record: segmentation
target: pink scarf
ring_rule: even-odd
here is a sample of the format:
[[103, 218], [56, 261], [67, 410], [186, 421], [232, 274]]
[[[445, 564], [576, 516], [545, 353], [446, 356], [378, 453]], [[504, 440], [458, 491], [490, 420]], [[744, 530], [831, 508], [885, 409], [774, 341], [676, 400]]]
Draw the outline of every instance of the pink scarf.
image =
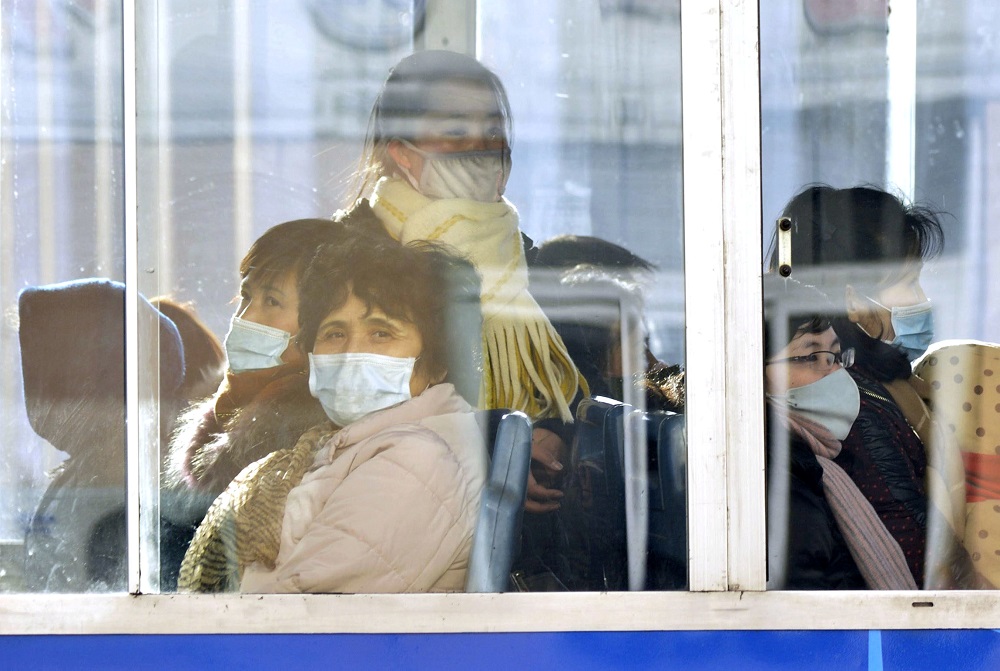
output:
[[841, 443], [823, 425], [771, 402], [778, 418], [791, 433], [803, 439], [809, 446], [823, 470], [823, 484], [825, 496], [852, 556], [869, 589], [914, 590], [918, 589], [899, 545], [888, 531], [871, 505], [844, 470], [832, 460], [841, 452]]

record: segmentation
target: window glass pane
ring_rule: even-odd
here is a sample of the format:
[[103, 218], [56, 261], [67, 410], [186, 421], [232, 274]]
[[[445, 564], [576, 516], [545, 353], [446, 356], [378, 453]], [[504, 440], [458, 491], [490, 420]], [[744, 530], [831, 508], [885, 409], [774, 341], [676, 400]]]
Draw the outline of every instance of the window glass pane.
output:
[[[503, 78], [510, 94], [516, 127], [516, 156], [507, 196], [517, 205], [523, 229], [542, 250], [532, 281], [532, 291], [555, 323], [590, 386], [591, 394], [608, 396], [647, 409], [644, 429], [648, 432], [648, 544], [642, 586], [648, 589], [683, 589], [686, 585], [685, 449], [681, 438], [681, 422], [664, 418], [665, 409], [683, 412], [671, 366], [683, 364], [683, 279], [680, 93], [680, 3], [547, 3], [480, 3], [481, 54]], [[616, 481], [614, 472], [587, 452], [600, 445], [591, 434], [597, 415], [578, 410], [577, 438], [571, 442], [562, 518], [526, 515], [525, 571], [541, 565], [552, 569], [570, 589], [625, 589], [629, 585], [626, 554], [634, 560], [644, 552], [635, 532], [631, 541], [616, 496], [631, 496]], [[628, 262], [613, 247], [573, 250], [566, 236], [590, 236], [622, 247], [656, 267], [651, 273], [616, 272], [614, 265]], [[624, 325], [636, 329], [632, 354], [619, 348], [613, 328], [609, 356], [601, 353], [601, 338], [607, 338], [609, 298]], [[645, 396], [623, 383], [651, 365], [664, 369], [650, 377], [664, 383]], [[555, 532], [561, 523], [578, 536], [567, 543]], [[608, 293], [611, 282], [630, 288], [629, 295]], [[597, 267], [567, 270], [576, 263]], [[607, 499], [596, 494], [607, 486]]]
[[0, 331], [0, 552], [0, 591], [104, 591], [125, 589], [124, 466], [124, 347], [123, 238], [121, 12], [114, 2], [28, 2], [17, 0], [0, 3], [0, 298], [4, 316]]
[[[533, 420], [534, 452], [520, 553], [512, 567], [522, 589], [682, 589], [686, 585], [685, 452], [683, 410], [683, 328], [680, 154], [679, 3], [484, 4], [468, 15], [449, 5], [425, 14], [423, 2], [176, 3], [140, 13], [140, 264], [144, 295], [168, 294], [197, 313], [204, 346], [185, 346], [187, 371], [201, 371], [197, 386], [161, 390], [161, 429], [172, 422], [168, 408], [201, 399], [180, 423], [172, 449], [162, 442], [161, 523], [146, 551], [160, 550], [160, 589], [224, 588], [252, 591], [407, 591], [487, 589], [484, 583], [466, 585], [466, 565], [481, 541], [480, 502], [490, 495], [484, 443], [493, 443], [498, 408], [522, 410]], [[481, 285], [474, 292], [463, 283], [466, 271], [433, 280], [446, 263], [417, 273], [395, 247], [370, 248], [385, 231], [404, 242], [433, 239], [472, 261]], [[365, 332], [371, 341], [359, 346], [355, 287], [392, 279], [370, 296], [371, 314], [400, 322]], [[480, 410], [463, 419], [430, 420], [449, 381]], [[207, 569], [234, 527], [241, 574]], [[192, 352], [213, 352], [212, 339], [227, 346], [230, 375], [220, 388], [222, 366], [193, 364]], [[465, 45], [481, 59], [431, 54], [400, 61], [425, 45]], [[365, 155], [365, 133], [373, 133], [376, 160], [368, 182], [351, 179]], [[389, 426], [420, 420], [398, 436], [370, 435], [381, 416]], [[325, 219], [320, 228], [300, 222], [261, 238], [274, 225], [309, 217]], [[339, 355], [364, 351], [394, 357], [359, 363]], [[216, 508], [182, 559], [207, 507], [222, 492]], [[419, 347], [405, 347], [407, 328], [420, 334]], [[265, 474], [278, 472], [284, 484], [274, 490]], [[394, 563], [391, 572], [374, 559], [381, 553]], [[384, 391], [357, 393], [375, 380]], [[336, 435], [330, 421], [355, 427]], [[327, 220], [345, 207], [337, 226]]]
[[994, 192], [998, 86], [995, 73], [1000, 15], [988, 1], [836, 4], [797, 0], [761, 5], [762, 148], [765, 263], [773, 276], [765, 279], [769, 400], [769, 562], [771, 587], [828, 589], [858, 587], [945, 588], [994, 586], [1000, 577], [994, 461], [1000, 453], [997, 370], [1000, 335], [996, 271], [1000, 248]]
[[[411, 49], [412, 36], [410, 3], [358, 3], [314, 2], [183, 3], [140, 10], [138, 48], [144, 70], [139, 76], [139, 213], [141, 266], [158, 270], [143, 277], [142, 293], [170, 297], [169, 315], [179, 324], [184, 345], [186, 376], [180, 388], [160, 387], [162, 442], [153, 450], [162, 466], [159, 527], [145, 530], [143, 548], [164, 592], [176, 589], [181, 560], [209, 505], [243, 467], [281, 447], [292, 448], [304, 430], [326, 418], [319, 403], [303, 388], [309, 403], [286, 401], [287, 419], [276, 406], [259, 419], [272, 422], [252, 436], [229, 437], [230, 425], [245, 416], [241, 428], [257, 421], [262, 405], [247, 408], [264, 387], [284, 401], [266, 370], [251, 372], [220, 389], [226, 367], [223, 342], [242, 295], [254, 298], [252, 311], [242, 316], [287, 332], [297, 332], [297, 280], [318, 244], [330, 241], [328, 218], [349, 202], [350, 176], [361, 154], [369, 110], [388, 68]], [[269, 238], [261, 263], [277, 263], [281, 272], [253, 274], [252, 285], [241, 286], [240, 264], [254, 240], [279, 223], [311, 217], [325, 220], [289, 226]], [[272, 365], [285, 347], [264, 362], [252, 358], [253, 332], [244, 332], [239, 368], [256, 369]], [[281, 368], [285, 381], [305, 380], [302, 365]], [[169, 457], [169, 433], [180, 430], [174, 460]], [[192, 406], [184, 420], [177, 417], [187, 405]]]

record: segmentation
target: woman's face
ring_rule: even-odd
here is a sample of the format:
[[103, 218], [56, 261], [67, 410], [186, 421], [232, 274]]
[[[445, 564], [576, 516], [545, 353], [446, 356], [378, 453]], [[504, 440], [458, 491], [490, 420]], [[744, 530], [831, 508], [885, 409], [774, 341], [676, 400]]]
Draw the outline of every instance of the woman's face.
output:
[[886, 341], [892, 341], [896, 335], [891, 322], [891, 308], [912, 306], [927, 301], [927, 297], [920, 283], [922, 264], [918, 263], [908, 268], [903, 274], [894, 279], [892, 284], [888, 284], [880, 288], [877, 293], [867, 298], [859, 294], [849, 285], [847, 292], [848, 313], [851, 319], [871, 336]]
[[[422, 151], [434, 153], [448, 153], [472, 151], [499, 150], [504, 148], [506, 144], [504, 119], [498, 114], [496, 97], [493, 91], [482, 86], [470, 85], [465, 83], [444, 81], [434, 85], [428, 95], [435, 99], [448, 101], [448, 111], [427, 112], [417, 123], [416, 135], [410, 142]], [[424, 158], [402, 143], [394, 140], [389, 143], [388, 150], [391, 157], [397, 164], [408, 170], [415, 180], [421, 179]]]
[[[297, 278], [295, 271], [290, 271], [262, 282], [252, 271], [241, 283], [241, 297], [236, 316], [249, 321], [285, 331], [294, 337], [298, 331], [298, 293], [296, 283]], [[305, 358], [294, 344], [290, 344], [280, 358], [287, 363]]]
[[[419, 357], [423, 351], [423, 339], [416, 325], [412, 322], [391, 317], [375, 305], [369, 310], [363, 301], [351, 293], [344, 305], [328, 314], [320, 324], [313, 350], [315, 354], [370, 353], [403, 358]], [[442, 381], [438, 379], [433, 380], [418, 360], [410, 381], [411, 396], [417, 396], [430, 385]]]
[[820, 363], [804, 361], [788, 361], [787, 359], [795, 357], [806, 357], [820, 351], [840, 353], [841, 348], [839, 339], [832, 327], [820, 333], [801, 333], [795, 336], [787, 346], [768, 361], [765, 368], [765, 376], [768, 393], [781, 394], [790, 389], [808, 385], [841, 368], [840, 364], [836, 363], [828, 367]]

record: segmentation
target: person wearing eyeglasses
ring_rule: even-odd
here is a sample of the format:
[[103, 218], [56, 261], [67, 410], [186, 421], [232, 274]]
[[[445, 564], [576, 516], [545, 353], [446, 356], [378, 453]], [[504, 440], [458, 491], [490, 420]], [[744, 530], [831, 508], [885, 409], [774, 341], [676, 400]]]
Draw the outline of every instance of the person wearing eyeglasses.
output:
[[[911, 362], [922, 354], [934, 336], [931, 306], [918, 281], [924, 261], [937, 255], [943, 247], [943, 234], [937, 215], [929, 209], [910, 205], [888, 192], [872, 187], [838, 189], [827, 186], [809, 186], [793, 198], [782, 213], [791, 226], [791, 276], [817, 286], [830, 296], [843, 314], [831, 321], [844, 348], [855, 348], [855, 362], [849, 373], [859, 388], [861, 401], [858, 416], [836, 460], [866, 497], [903, 551], [915, 584], [932, 590], [974, 586], [979, 583], [961, 541], [964, 534], [964, 472], [959, 451], [951, 436], [934, 421], [924, 399], [929, 397], [929, 388], [911, 372]], [[777, 270], [781, 260], [776, 253], [771, 255], [771, 269]]]
[[828, 316], [832, 310], [822, 293], [793, 281], [772, 276], [765, 278], [765, 379], [768, 407], [768, 481], [769, 587], [780, 589], [815, 589], [916, 588], [900, 549], [854, 482], [834, 461], [858, 414], [860, 402], [857, 385], [847, 371], [855, 359], [853, 350], [844, 350]]

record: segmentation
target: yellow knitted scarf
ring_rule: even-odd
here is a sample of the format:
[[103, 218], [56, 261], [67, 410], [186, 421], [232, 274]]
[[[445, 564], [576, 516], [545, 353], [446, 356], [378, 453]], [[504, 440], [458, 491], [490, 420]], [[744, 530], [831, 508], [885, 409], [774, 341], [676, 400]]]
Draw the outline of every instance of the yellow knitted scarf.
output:
[[528, 274], [516, 210], [507, 200], [486, 203], [463, 199], [428, 199], [401, 179], [383, 177], [376, 185], [371, 200], [372, 208], [391, 236], [404, 243], [419, 240], [439, 241], [448, 244], [466, 256], [476, 267], [482, 278], [482, 291], [484, 375], [481, 391], [481, 404], [488, 408], [506, 408], [523, 411], [534, 419], [559, 417], [568, 422], [573, 420], [569, 405], [581, 386], [587, 394], [586, 384], [570, 357], [562, 340], [528, 291]]

